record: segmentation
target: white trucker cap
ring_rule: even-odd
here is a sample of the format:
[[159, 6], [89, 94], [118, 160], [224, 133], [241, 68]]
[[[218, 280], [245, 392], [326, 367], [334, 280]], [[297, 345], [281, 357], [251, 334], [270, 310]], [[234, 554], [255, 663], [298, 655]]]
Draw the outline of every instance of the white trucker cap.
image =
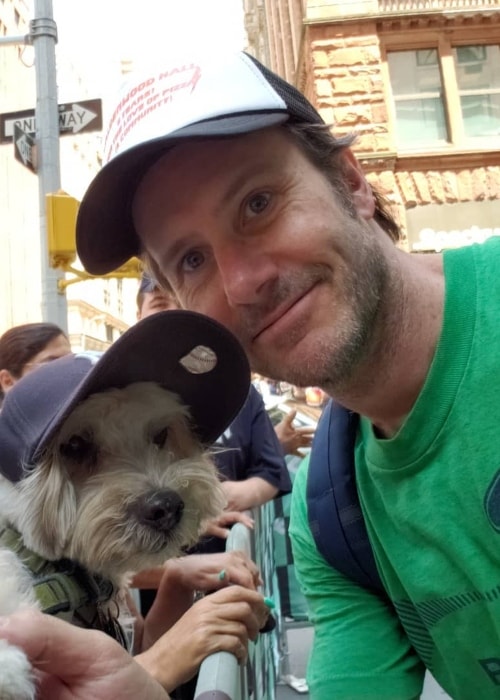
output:
[[83, 198], [78, 213], [76, 235], [78, 255], [86, 270], [96, 275], [109, 273], [126, 262], [130, 257], [141, 254], [141, 244], [132, 219], [132, 201], [138, 185], [146, 171], [174, 144], [183, 139], [243, 134], [289, 121], [318, 124], [324, 123], [317, 111], [298, 90], [244, 52], [215, 55], [204, 61], [181, 61], [136, 75], [125, 85], [111, 114], [105, 137], [103, 167], [91, 183]]

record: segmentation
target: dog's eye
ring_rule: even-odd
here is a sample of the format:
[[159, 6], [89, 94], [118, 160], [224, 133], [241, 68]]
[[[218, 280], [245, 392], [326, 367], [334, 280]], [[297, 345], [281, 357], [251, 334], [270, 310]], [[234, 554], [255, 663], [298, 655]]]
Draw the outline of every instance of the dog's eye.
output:
[[91, 439], [87, 436], [79, 435], [76, 434], [71, 436], [67, 442], [61, 444], [60, 449], [61, 454], [65, 457], [80, 462], [95, 457], [95, 446]]
[[152, 440], [153, 444], [159, 448], [163, 448], [166, 442], [168, 435], [168, 427], [166, 427], [161, 430], [153, 435]]

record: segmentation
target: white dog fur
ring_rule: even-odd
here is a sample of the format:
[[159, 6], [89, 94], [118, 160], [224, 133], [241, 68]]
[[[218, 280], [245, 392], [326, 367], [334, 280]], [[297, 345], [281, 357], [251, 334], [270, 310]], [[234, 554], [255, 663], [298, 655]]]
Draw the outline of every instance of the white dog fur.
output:
[[[225, 502], [214, 465], [189, 428], [189, 415], [175, 395], [151, 383], [137, 383], [122, 389], [114, 389], [93, 395], [76, 407], [64, 424], [34, 470], [18, 483], [12, 483], [0, 475], [0, 524], [7, 522], [17, 530], [28, 548], [48, 560], [72, 559], [94, 574], [102, 575], [113, 583], [117, 593], [112, 602], [113, 608], [131, 573], [159, 565], [197, 541], [205, 523], [220, 514]], [[31, 575], [10, 550], [0, 548], [0, 614], [5, 615], [23, 607], [37, 605], [31, 586]], [[24, 654], [0, 641], [0, 700], [31, 700], [36, 697], [35, 682]], [[173, 495], [175, 515], [168, 515], [168, 504], [157, 512], [150, 499], [155, 492]]]

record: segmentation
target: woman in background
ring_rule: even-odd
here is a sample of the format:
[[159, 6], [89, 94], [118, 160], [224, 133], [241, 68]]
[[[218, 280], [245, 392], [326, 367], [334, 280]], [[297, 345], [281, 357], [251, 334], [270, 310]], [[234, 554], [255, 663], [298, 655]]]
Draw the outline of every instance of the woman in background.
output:
[[19, 325], [7, 330], [0, 338], [0, 403], [5, 395], [20, 378], [37, 367], [58, 358], [71, 353], [70, 343], [64, 331], [58, 326], [52, 323], [43, 322]]

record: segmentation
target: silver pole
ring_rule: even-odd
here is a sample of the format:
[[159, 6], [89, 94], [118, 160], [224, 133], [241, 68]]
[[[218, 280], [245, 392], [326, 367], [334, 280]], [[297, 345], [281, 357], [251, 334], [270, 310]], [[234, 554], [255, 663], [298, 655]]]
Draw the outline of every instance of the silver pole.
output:
[[0, 37], [0, 45], [31, 45], [31, 39], [30, 35], [19, 35], [17, 36], [8, 36]]
[[58, 324], [67, 333], [67, 306], [65, 293], [59, 293], [57, 283], [63, 274], [49, 266], [45, 194], [60, 190], [59, 124], [58, 112], [55, 48], [57, 40], [57, 27], [53, 19], [52, 0], [35, 0], [35, 17], [30, 23], [30, 37], [35, 56], [36, 88], [37, 95], [35, 112], [36, 124], [37, 166], [39, 186], [41, 270], [42, 298], [42, 319]]

